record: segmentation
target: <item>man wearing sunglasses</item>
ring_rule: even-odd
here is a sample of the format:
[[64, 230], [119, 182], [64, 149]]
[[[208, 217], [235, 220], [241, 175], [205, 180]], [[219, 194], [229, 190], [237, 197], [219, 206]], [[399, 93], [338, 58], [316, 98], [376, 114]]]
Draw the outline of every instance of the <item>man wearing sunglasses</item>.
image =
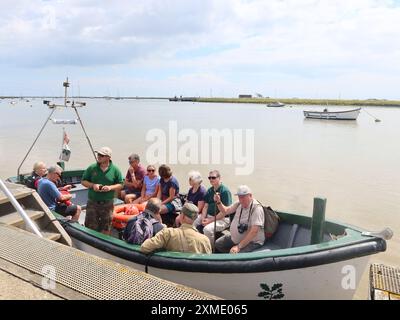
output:
[[82, 175], [82, 184], [89, 189], [85, 220], [85, 226], [89, 228], [109, 235], [111, 231], [112, 216], [114, 207], [114, 200], [116, 193], [122, 188], [123, 180], [122, 174], [118, 167], [115, 166], [111, 160], [112, 150], [107, 147], [102, 147], [97, 152], [97, 162], [89, 166]]
[[209, 173], [208, 179], [211, 185], [206, 194], [204, 198], [205, 204], [202, 211], [201, 216], [197, 219], [195, 223], [200, 231], [203, 226], [203, 233], [209, 238], [212, 245], [214, 247], [215, 232], [219, 232], [224, 230], [229, 227], [230, 221], [228, 217], [226, 218], [223, 217], [219, 220], [214, 219], [219, 212], [219, 211], [215, 201], [214, 200], [214, 195], [219, 194], [222, 203], [226, 206], [230, 206], [232, 203], [232, 198], [231, 193], [227, 187], [221, 183], [221, 178], [220, 174], [218, 170], [214, 170]]
[[81, 211], [81, 207], [70, 203], [69, 204], [65, 203], [72, 198], [72, 194], [62, 194], [57, 188], [57, 183], [61, 178], [62, 168], [58, 166], [50, 166], [47, 171], [47, 176], [40, 179], [38, 185], [38, 192], [42, 199], [49, 208], [49, 209], [58, 213], [66, 217], [71, 217], [71, 221], [78, 221]]

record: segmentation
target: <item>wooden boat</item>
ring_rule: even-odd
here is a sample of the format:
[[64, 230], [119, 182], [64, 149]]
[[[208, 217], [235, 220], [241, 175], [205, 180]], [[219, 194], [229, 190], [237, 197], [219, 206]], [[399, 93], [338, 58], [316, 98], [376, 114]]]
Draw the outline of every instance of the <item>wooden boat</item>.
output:
[[284, 103], [278, 102], [273, 102], [268, 104], [267, 103], [267, 107], [284, 107], [285, 105]]
[[328, 111], [328, 109], [324, 109], [323, 111], [303, 111], [304, 113], [305, 118], [315, 119], [336, 120], [356, 120], [360, 112], [361, 108], [357, 108], [357, 109], [342, 111]]
[[[330, 221], [324, 223], [322, 242], [315, 244], [310, 243], [313, 218], [293, 213], [278, 212], [281, 219], [280, 226], [272, 238], [265, 243], [263, 247], [253, 253], [229, 254], [195, 254], [176, 252], [158, 252], [148, 256], [141, 253], [138, 246], [129, 244], [119, 237], [116, 229], [111, 236], [91, 230], [77, 223], [63, 222], [63, 226], [72, 239], [73, 246], [84, 251], [119, 262], [167, 280], [185, 285], [228, 299], [352, 299], [361, 276], [367, 266], [370, 255], [386, 250], [386, 241], [380, 237], [363, 232], [360, 228], [341, 223]], [[72, 190], [74, 203], [86, 207], [87, 191], [79, 182], [83, 171], [63, 171], [63, 183], [76, 185]], [[54, 212], [57, 218], [63, 221], [63, 217]], [[17, 182], [16, 177], [9, 180]]]

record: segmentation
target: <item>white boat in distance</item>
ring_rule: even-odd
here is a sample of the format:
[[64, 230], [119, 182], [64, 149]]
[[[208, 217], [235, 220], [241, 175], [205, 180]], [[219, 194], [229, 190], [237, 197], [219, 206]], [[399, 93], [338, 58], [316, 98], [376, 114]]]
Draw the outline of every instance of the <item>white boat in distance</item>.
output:
[[267, 107], [284, 107], [285, 105], [284, 103], [278, 102], [273, 102], [268, 104], [267, 103]]
[[328, 111], [328, 109], [324, 109], [323, 111], [303, 111], [305, 118], [317, 119], [336, 120], [356, 120], [360, 112], [361, 108], [357, 108], [357, 109], [342, 111]]

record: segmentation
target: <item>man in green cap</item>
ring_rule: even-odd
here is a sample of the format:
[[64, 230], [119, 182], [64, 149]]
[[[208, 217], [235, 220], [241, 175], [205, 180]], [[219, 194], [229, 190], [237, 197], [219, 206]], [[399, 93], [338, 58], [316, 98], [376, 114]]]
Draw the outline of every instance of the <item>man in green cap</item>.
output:
[[185, 203], [180, 213], [180, 217], [182, 224], [179, 228], [164, 228], [153, 237], [144, 241], [140, 248], [141, 252], [148, 254], [158, 249], [165, 249], [168, 251], [186, 252], [202, 254], [210, 254], [212, 253], [210, 240], [206, 236], [198, 232], [196, 228], [192, 224], [197, 217], [199, 212], [198, 207], [191, 203]]

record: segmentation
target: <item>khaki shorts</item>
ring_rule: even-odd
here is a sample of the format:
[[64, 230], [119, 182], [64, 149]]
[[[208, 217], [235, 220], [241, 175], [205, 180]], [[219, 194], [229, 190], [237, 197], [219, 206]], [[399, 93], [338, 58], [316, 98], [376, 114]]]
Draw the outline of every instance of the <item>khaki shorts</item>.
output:
[[114, 207], [113, 200], [99, 201], [88, 200], [86, 209], [85, 226], [88, 228], [95, 230], [99, 232], [106, 231], [110, 231], [111, 227], [113, 211]]

